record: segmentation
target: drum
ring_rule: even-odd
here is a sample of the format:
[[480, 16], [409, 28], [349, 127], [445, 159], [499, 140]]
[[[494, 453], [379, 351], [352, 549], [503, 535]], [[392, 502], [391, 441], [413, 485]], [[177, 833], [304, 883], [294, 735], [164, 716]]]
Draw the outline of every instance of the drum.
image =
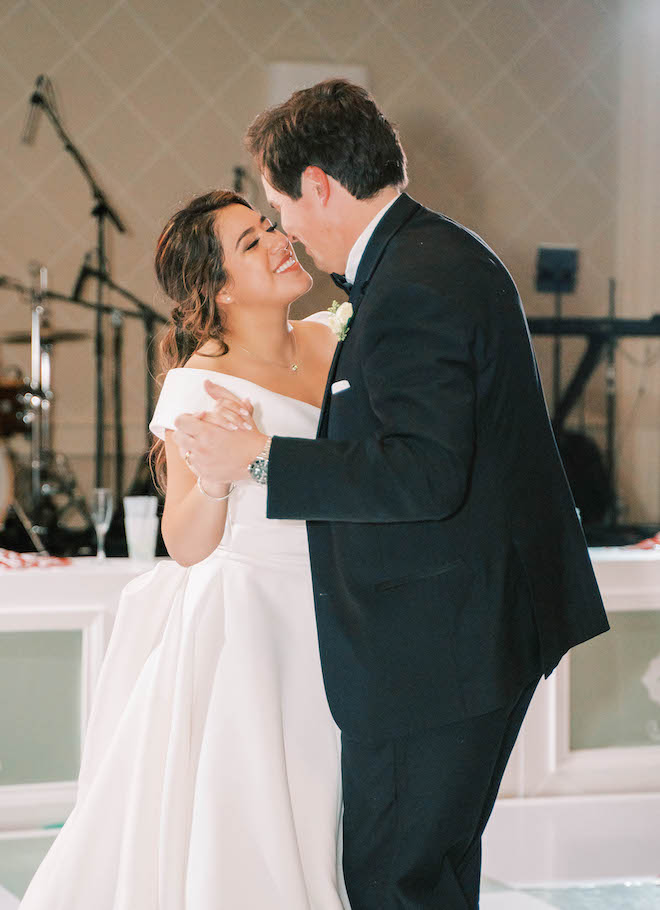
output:
[[29, 432], [31, 424], [35, 415], [32, 405], [33, 400], [40, 401], [39, 395], [31, 390], [30, 386], [20, 379], [0, 377], [0, 438], [5, 438], [17, 433], [25, 434]]
[[8, 452], [4, 445], [0, 440], [0, 528], [2, 528], [8, 510], [14, 499], [14, 474], [12, 461]]

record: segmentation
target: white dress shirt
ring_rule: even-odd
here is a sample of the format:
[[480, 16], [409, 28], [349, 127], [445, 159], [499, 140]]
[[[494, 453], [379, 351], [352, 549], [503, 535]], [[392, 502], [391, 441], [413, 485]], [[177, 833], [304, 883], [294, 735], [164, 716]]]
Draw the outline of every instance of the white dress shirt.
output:
[[356, 240], [349, 254], [346, 267], [345, 278], [348, 283], [354, 284], [360, 262], [365, 249], [375, 229], [380, 221], [387, 211], [399, 197], [399, 193], [394, 198], [387, 203], [376, 215]]

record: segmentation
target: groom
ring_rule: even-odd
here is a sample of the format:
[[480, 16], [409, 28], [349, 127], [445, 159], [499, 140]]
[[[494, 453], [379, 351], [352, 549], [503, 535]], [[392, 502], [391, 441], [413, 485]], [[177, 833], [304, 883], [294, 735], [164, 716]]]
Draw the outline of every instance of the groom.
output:
[[405, 195], [406, 160], [396, 132], [364, 89], [337, 79], [294, 94], [287, 102], [260, 115], [248, 131], [247, 144], [261, 172], [268, 200], [281, 214], [282, 228], [345, 288], [354, 312], [330, 369], [316, 440], [274, 437], [261, 451], [248, 451], [237, 433], [218, 457], [222, 477], [242, 478], [249, 462], [255, 479], [268, 482], [268, 517], [307, 520], [321, 658], [328, 701], [341, 732], [344, 797], [344, 873], [353, 910], [472, 910], [478, 906], [482, 832], [492, 809], [504, 769], [539, 677], [550, 674], [568, 649], [608, 629], [580, 525], [553, 438], [520, 299], [511, 276], [492, 250], [471, 232]]

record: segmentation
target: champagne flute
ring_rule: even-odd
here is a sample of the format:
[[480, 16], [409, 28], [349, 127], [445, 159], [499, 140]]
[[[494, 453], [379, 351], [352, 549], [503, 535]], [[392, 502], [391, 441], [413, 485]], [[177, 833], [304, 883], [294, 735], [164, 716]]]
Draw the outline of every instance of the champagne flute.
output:
[[113, 495], [111, 490], [107, 488], [94, 488], [92, 493], [91, 506], [90, 512], [96, 533], [97, 541], [97, 559], [101, 560], [106, 558], [105, 548], [104, 547], [106, 534], [110, 525], [113, 511]]

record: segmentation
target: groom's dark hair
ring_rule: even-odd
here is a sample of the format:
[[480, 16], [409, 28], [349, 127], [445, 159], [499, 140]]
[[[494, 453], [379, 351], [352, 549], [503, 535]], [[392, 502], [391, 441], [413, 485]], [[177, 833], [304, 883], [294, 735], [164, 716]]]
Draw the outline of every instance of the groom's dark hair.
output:
[[301, 197], [301, 175], [307, 166], [317, 166], [336, 180], [357, 199], [368, 199], [389, 185], [403, 189], [407, 184], [406, 158], [396, 129], [385, 117], [369, 93], [362, 87], [342, 79], [330, 79], [296, 92], [286, 101], [261, 113], [250, 126], [246, 136], [246, 146], [273, 188], [293, 199]]

